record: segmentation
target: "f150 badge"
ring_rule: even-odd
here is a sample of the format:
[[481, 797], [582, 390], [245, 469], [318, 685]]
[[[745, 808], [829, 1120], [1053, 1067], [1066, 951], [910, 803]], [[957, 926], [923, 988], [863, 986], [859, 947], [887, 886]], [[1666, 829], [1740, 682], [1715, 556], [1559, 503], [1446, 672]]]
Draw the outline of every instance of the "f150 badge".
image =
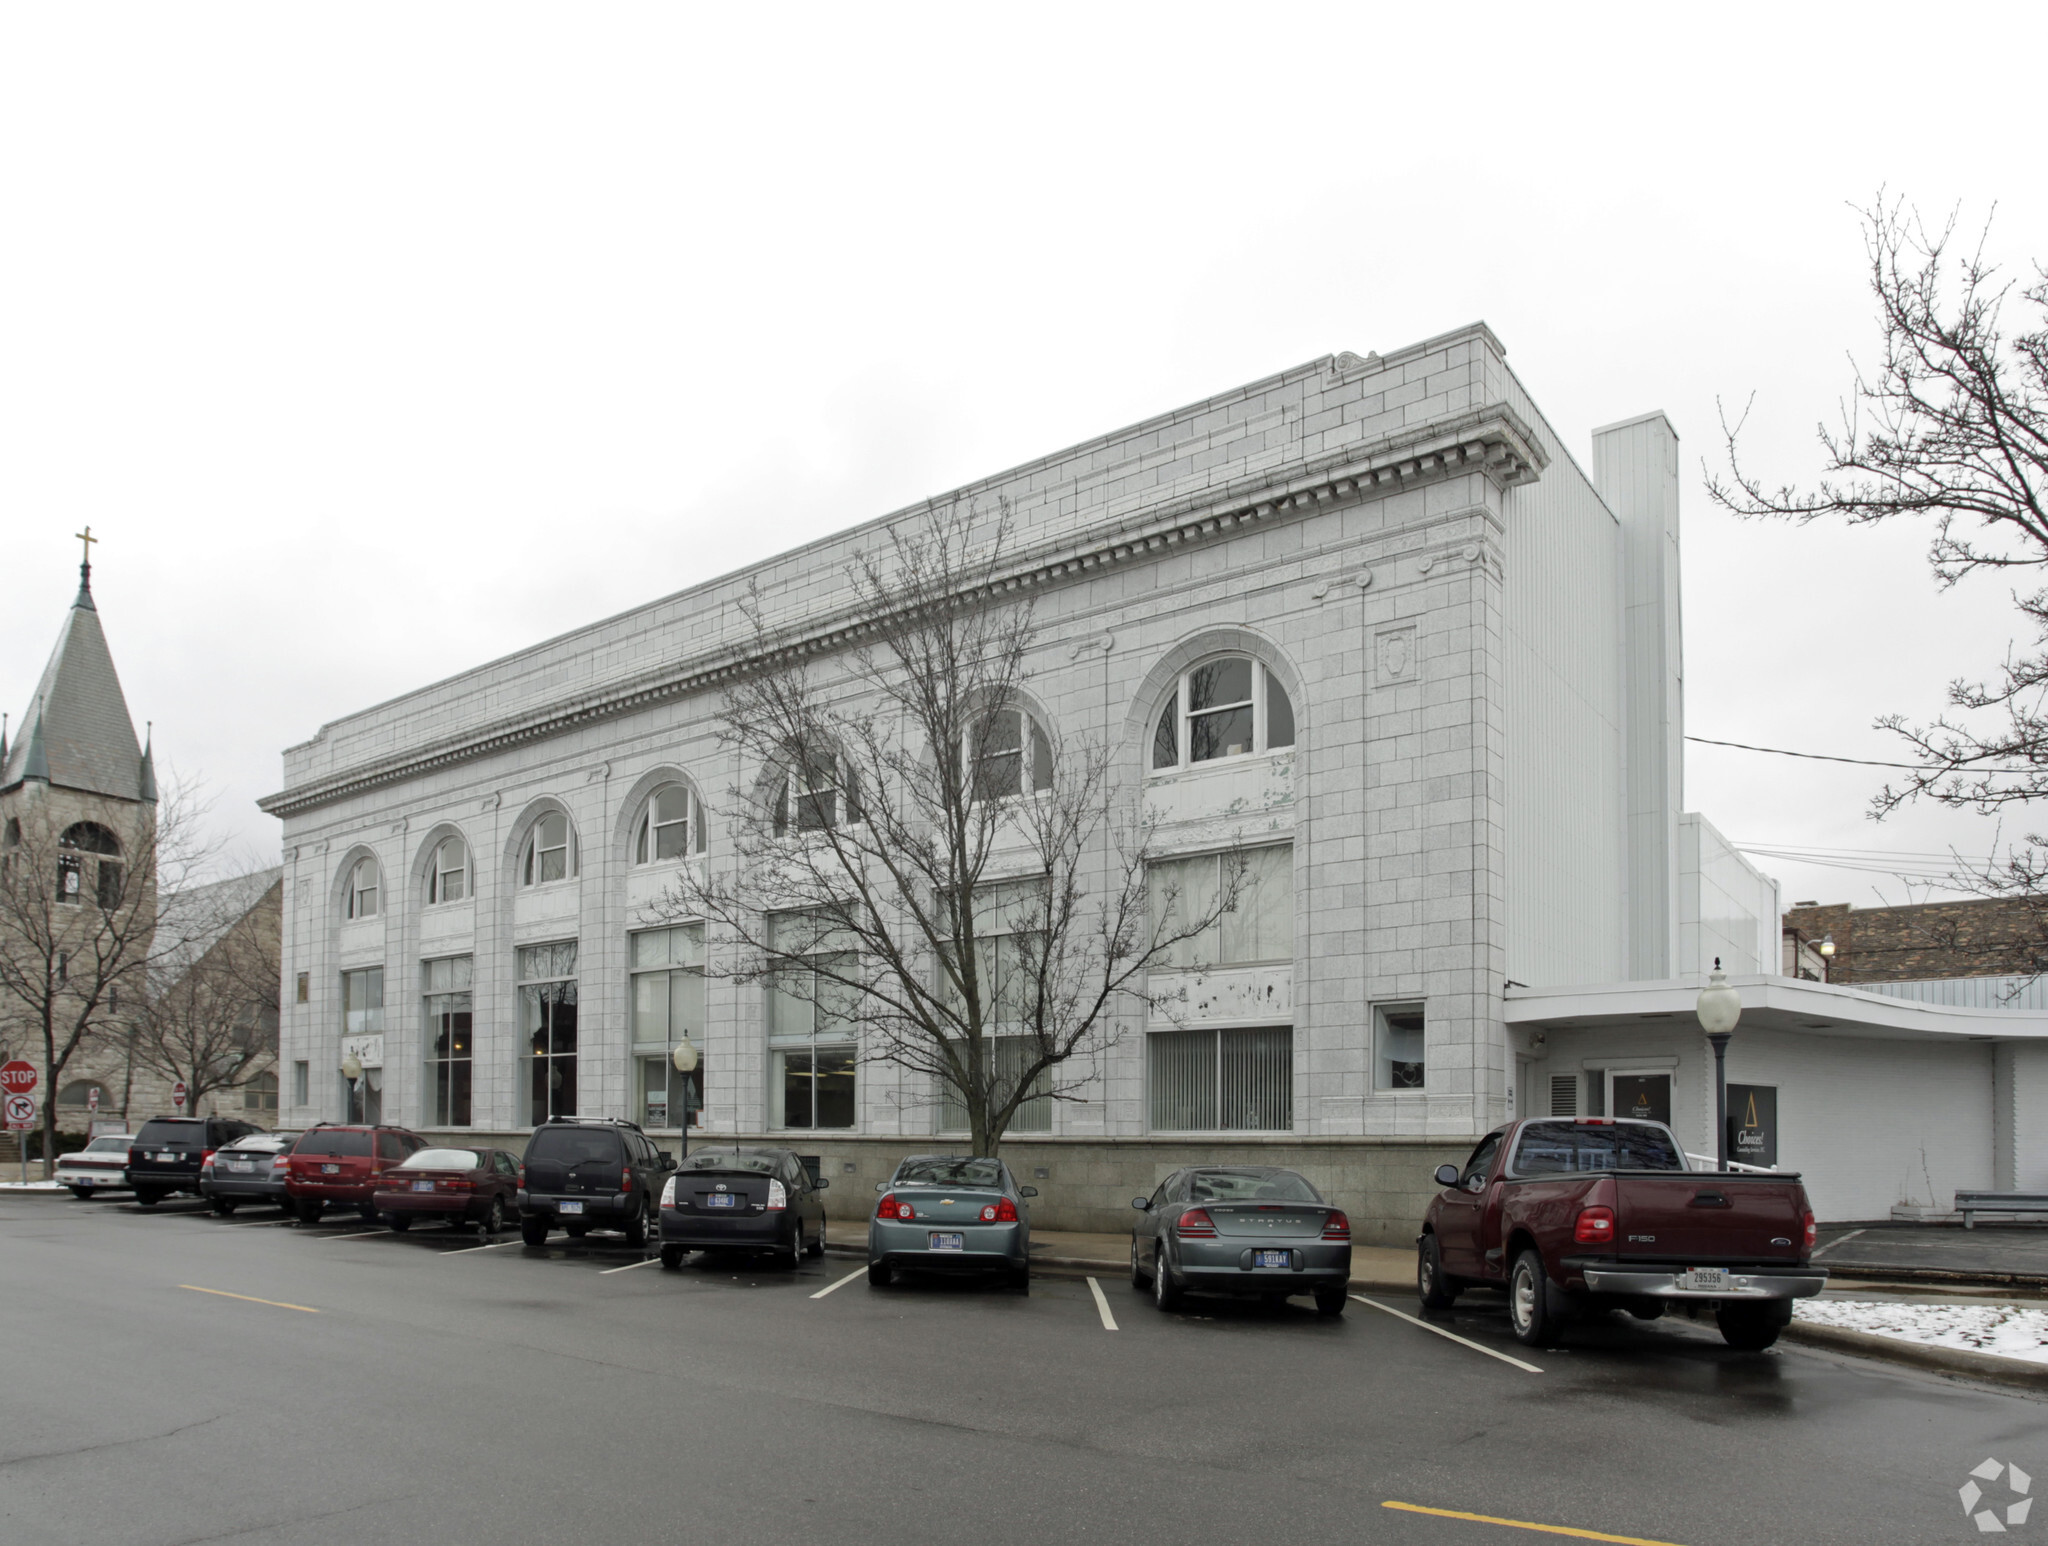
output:
[[1656, 1239], [1655, 1235], [1630, 1235], [1628, 1239], [1630, 1243], [1655, 1243]]

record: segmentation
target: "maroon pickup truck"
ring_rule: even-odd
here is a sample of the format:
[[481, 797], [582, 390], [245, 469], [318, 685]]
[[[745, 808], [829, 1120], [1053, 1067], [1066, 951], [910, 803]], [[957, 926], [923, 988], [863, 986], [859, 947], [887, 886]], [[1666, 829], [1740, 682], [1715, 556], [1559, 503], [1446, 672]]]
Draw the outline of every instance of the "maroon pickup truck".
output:
[[1505, 1288], [1514, 1335], [1528, 1345], [1549, 1341], [1573, 1316], [1623, 1309], [1642, 1319], [1656, 1319], [1672, 1304], [1713, 1309], [1726, 1342], [1745, 1351], [1769, 1347], [1791, 1318], [1792, 1300], [1820, 1293], [1828, 1274], [1810, 1265], [1815, 1221], [1797, 1173], [1692, 1170], [1670, 1130], [1661, 1123], [1615, 1118], [1552, 1118], [1515, 1121], [1485, 1136], [1463, 1167], [1439, 1166], [1434, 1179], [1443, 1189], [1430, 1204], [1418, 1244], [1418, 1288], [1425, 1308], [1447, 1309], [1467, 1287]]

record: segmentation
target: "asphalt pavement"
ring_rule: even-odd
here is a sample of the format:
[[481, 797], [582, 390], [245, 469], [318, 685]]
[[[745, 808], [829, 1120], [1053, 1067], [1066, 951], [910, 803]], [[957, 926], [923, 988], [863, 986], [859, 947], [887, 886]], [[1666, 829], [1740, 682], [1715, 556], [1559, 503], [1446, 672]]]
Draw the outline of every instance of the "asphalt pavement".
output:
[[175, 1201], [147, 1214], [127, 1203], [15, 1198], [0, 1199], [0, 1537], [9, 1546], [235, 1543], [733, 1543], [1358, 1542], [1453, 1546], [1579, 1538], [1705, 1546], [1958, 1541], [1982, 1538], [1957, 1501], [1971, 1469], [1992, 1458], [2048, 1478], [2048, 1408], [2028, 1397], [1799, 1347], [1736, 1354], [1707, 1326], [1614, 1320], [1537, 1351], [1513, 1343], [1497, 1300], [1478, 1295], [1419, 1326], [1413, 1299], [1383, 1292], [1329, 1322], [1302, 1299], [1280, 1306], [1199, 1300], [1163, 1315], [1121, 1276], [1039, 1277], [1028, 1293], [936, 1279], [871, 1289], [858, 1262], [832, 1256], [797, 1269], [703, 1256], [670, 1273], [609, 1235], [537, 1249], [424, 1227], [401, 1237], [342, 1217], [308, 1229], [253, 1210], [223, 1221]]

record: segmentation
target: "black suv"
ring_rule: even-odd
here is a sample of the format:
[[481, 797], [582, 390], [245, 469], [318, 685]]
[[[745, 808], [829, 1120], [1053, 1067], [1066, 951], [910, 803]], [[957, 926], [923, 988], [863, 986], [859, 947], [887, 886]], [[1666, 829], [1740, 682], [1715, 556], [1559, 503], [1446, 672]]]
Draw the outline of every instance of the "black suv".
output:
[[129, 1150], [128, 1177], [136, 1201], [147, 1209], [174, 1192], [202, 1193], [202, 1166], [216, 1151], [239, 1138], [263, 1131], [254, 1124], [217, 1117], [157, 1117], [144, 1123]]
[[553, 1227], [564, 1227], [572, 1237], [581, 1237], [595, 1226], [621, 1230], [632, 1247], [645, 1245], [661, 1189], [675, 1162], [647, 1139], [638, 1125], [618, 1119], [557, 1118], [537, 1126], [524, 1152], [518, 1201], [525, 1243], [543, 1245]]

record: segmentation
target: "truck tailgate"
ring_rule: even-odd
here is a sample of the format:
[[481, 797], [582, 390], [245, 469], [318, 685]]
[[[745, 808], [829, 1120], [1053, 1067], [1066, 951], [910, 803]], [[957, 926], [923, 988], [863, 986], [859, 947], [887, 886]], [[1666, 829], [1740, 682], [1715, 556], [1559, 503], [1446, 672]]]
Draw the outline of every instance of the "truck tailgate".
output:
[[1804, 1193], [1798, 1180], [1718, 1174], [1651, 1174], [1638, 1172], [1615, 1174], [1617, 1251], [1624, 1257], [1683, 1257], [1692, 1262], [1798, 1260], [1802, 1257]]

